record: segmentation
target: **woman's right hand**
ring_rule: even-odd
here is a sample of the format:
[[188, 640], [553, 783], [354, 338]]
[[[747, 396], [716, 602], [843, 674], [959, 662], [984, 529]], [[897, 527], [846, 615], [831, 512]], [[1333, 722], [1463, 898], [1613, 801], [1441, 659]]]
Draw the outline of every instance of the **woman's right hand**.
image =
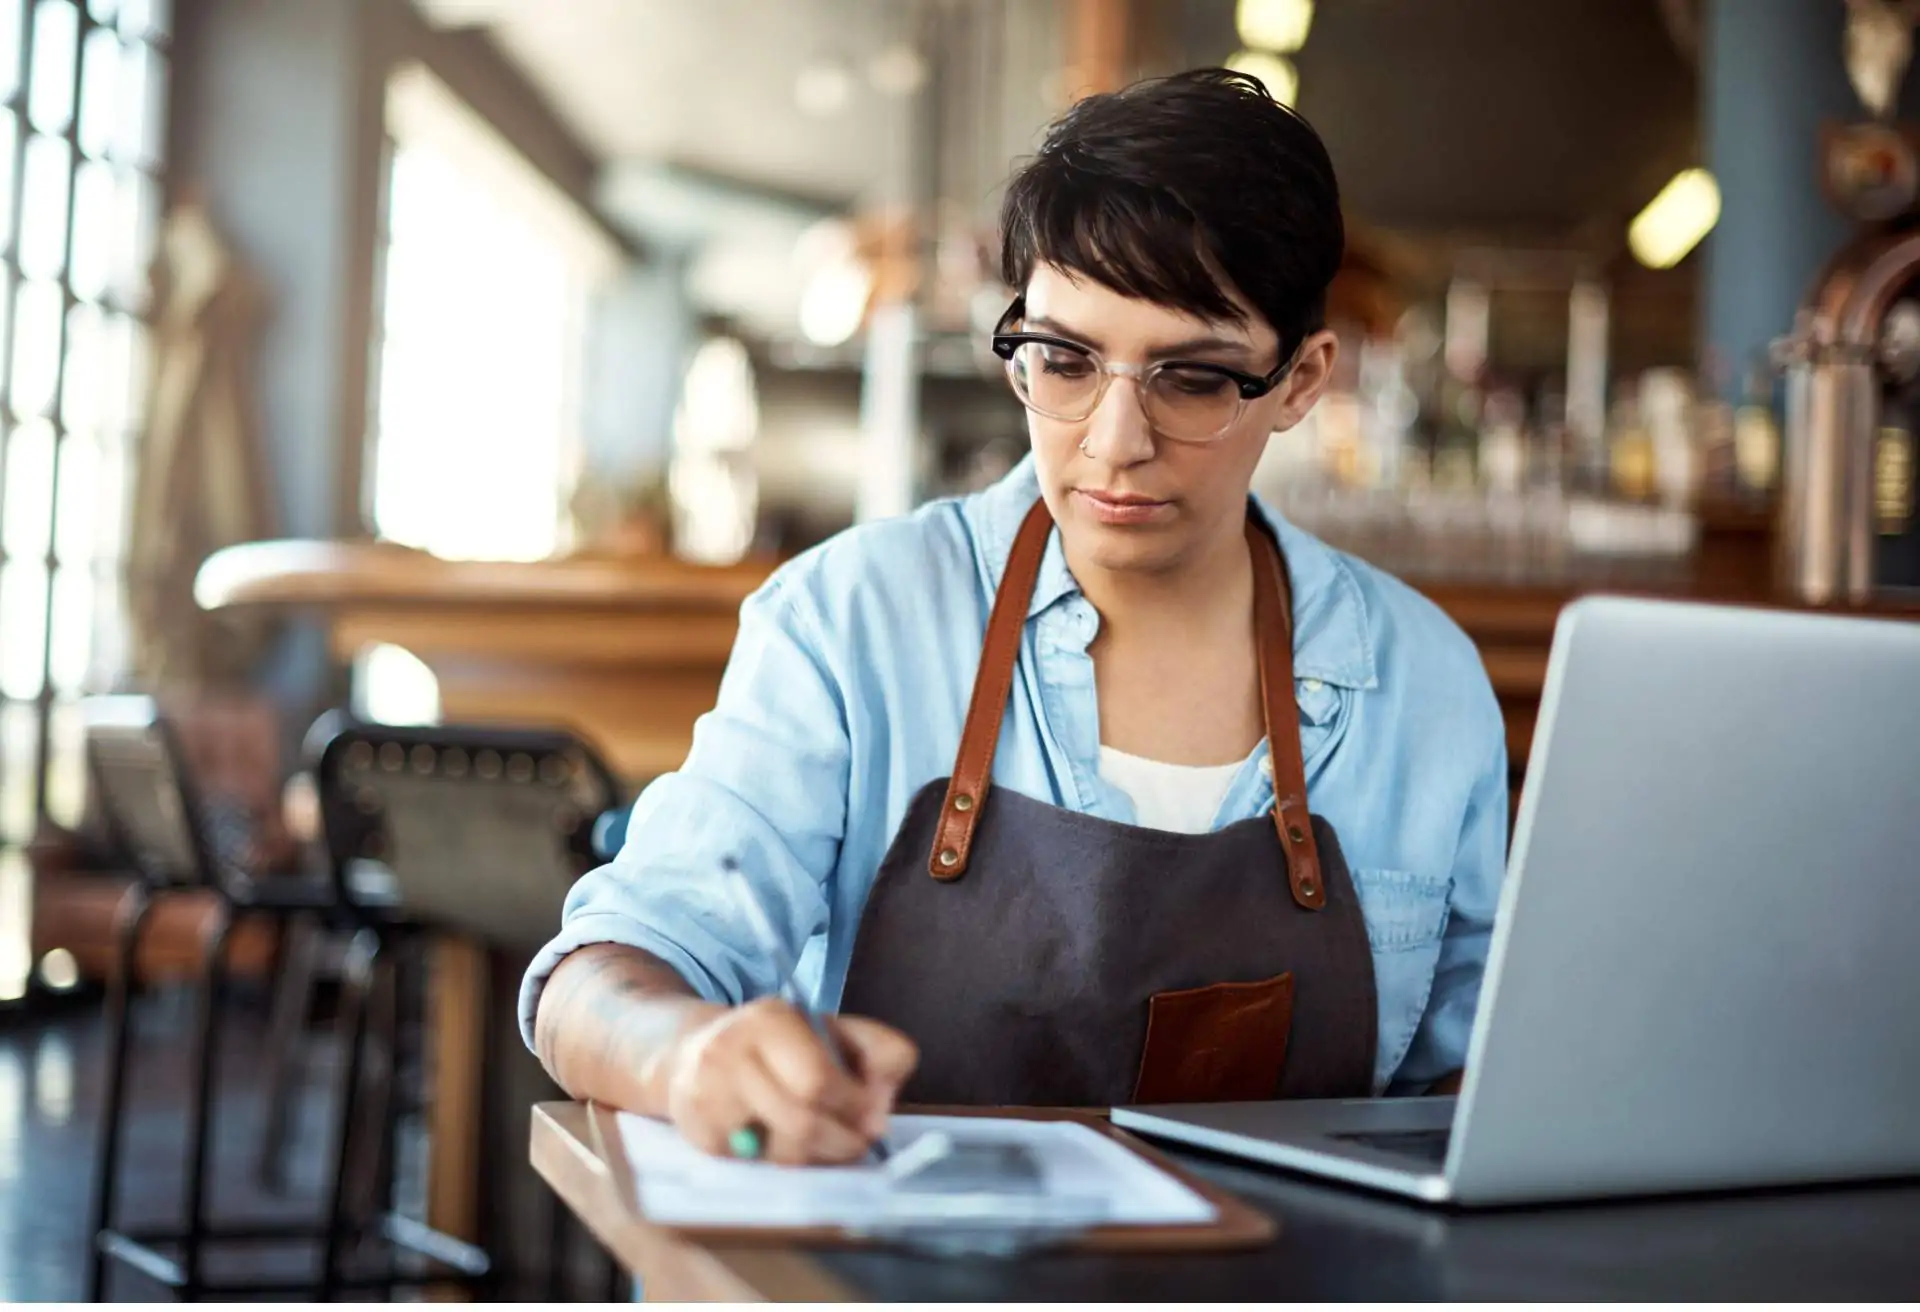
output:
[[713, 1155], [730, 1156], [730, 1135], [751, 1124], [763, 1134], [763, 1157], [784, 1164], [835, 1164], [858, 1160], [883, 1133], [899, 1091], [917, 1064], [917, 1048], [905, 1035], [879, 1022], [853, 1017], [823, 1017], [844, 1055], [845, 1068], [829, 1053], [805, 1018], [785, 1001], [770, 997], [740, 1006], [716, 1009], [710, 1018], [687, 1029], [659, 1057], [665, 1115], [690, 1143]]

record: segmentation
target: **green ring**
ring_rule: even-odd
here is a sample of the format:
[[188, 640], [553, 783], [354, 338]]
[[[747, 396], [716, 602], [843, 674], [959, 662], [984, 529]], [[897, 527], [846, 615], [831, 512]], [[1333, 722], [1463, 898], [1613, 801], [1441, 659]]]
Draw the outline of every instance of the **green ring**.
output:
[[728, 1137], [728, 1147], [734, 1157], [744, 1160], [758, 1160], [764, 1151], [763, 1137], [761, 1132], [756, 1126], [748, 1125], [733, 1130]]

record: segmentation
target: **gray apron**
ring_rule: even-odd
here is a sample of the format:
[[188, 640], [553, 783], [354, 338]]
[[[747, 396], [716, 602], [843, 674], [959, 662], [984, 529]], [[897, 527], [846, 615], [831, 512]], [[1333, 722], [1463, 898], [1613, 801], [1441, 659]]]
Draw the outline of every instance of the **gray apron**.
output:
[[1377, 1010], [1371, 952], [1361, 909], [1333, 828], [1308, 812], [1292, 667], [1290, 604], [1283, 563], [1274, 540], [1249, 516], [1263, 707], [1277, 799], [1274, 811], [1205, 835], [1176, 834], [1110, 822], [990, 786], [991, 769], [1034, 582], [1054, 523], [1039, 501], [1020, 529], [994, 604], [953, 775], [927, 784], [912, 799], [864, 907], [840, 1008], [894, 1025], [921, 1045], [921, 1061], [901, 1100], [916, 1104], [1106, 1106], [1134, 1102], [1217, 1101], [1370, 1095], [1375, 1057]]

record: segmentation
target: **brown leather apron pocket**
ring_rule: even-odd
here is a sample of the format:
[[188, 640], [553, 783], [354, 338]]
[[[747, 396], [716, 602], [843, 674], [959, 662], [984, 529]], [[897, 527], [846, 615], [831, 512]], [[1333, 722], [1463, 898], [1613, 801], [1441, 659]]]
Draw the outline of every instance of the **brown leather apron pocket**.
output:
[[1151, 998], [1147, 1034], [1133, 1096], [1135, 1103], [1267, 1100], [1277, 1096], [1292, 1020], [1293, 976], [1286, 973], [1265, 981], [1222, 984], [1156, 994]]

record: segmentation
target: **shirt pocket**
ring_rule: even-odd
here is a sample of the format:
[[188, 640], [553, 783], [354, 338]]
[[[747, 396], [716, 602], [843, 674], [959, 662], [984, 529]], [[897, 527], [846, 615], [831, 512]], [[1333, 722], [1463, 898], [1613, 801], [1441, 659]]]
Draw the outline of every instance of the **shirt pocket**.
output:
[[1375, 1082], [1376, 1092], [1384, 1088], [1412, 1043], [1429, 999], [1448, 917], [1451, 877], [1380, 868], [1353, 869], [1352, 876], [1366, 925], [1374, 966], [1379, 1022]]

